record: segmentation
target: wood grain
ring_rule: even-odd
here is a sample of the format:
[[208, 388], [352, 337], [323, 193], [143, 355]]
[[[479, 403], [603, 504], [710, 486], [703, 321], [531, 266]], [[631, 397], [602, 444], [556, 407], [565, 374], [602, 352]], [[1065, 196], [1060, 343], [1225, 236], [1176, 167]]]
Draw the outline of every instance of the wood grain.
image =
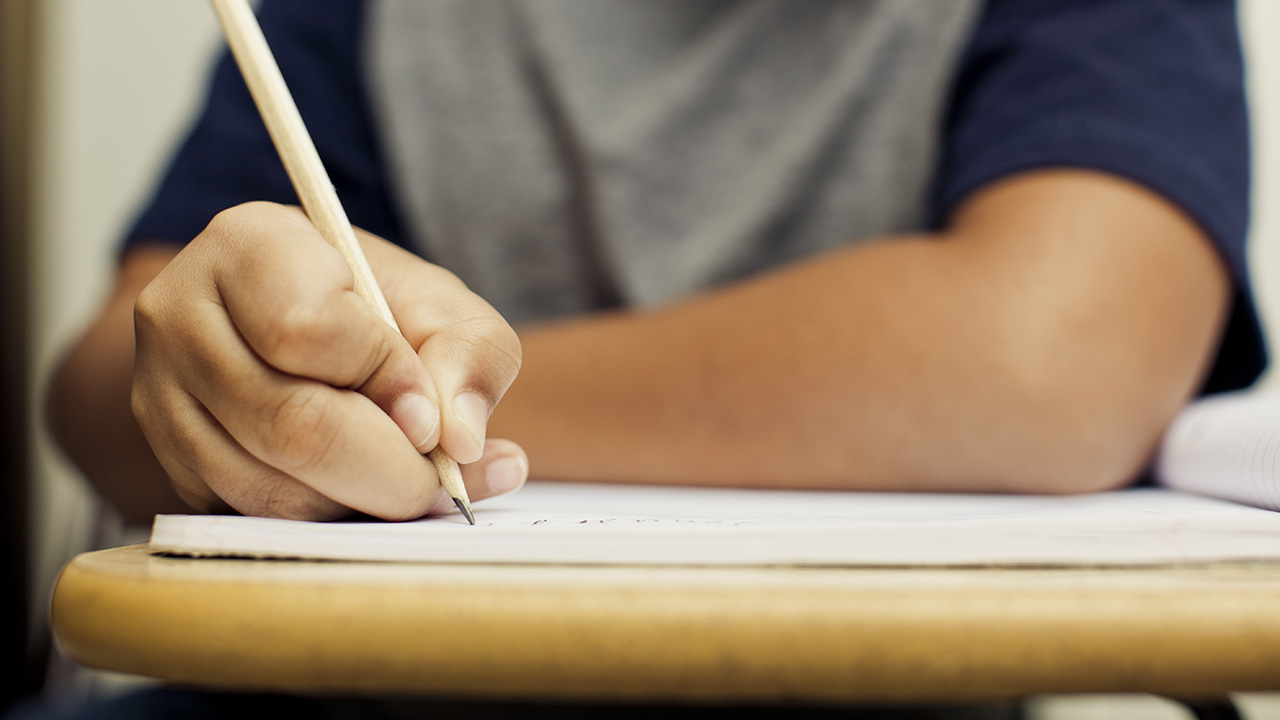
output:
[[579, 567], [211, 560], [151, 556], [144, 545], [80, 555], [64, 571], [52, 600], [53, 621], [59, 644], [69, 656], [85, 665], [211, 687], [302, 692], [398, 693], [489, 698], [809, 702], [975, 701], [1064, 692], [1152, 692], [1181, 697], [1214, 697], [1227, 691], [1280, 690], [1280, 565], [1041, 569], [856, 569]]

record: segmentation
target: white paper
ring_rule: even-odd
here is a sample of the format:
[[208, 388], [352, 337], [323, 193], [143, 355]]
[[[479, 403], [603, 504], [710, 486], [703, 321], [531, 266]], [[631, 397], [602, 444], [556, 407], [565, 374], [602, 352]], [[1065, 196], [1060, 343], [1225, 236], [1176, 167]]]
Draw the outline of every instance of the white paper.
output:
[[1235, 393], [1206, 398], [1190, 405], [1177, 417], [1164, 437], [1157, 461], [1156, 474], [1161, 484], [1178, 489], [1232, 500], [1275, 511], [1280, 508], [1280, 393]]
[[152, 551], [194, 555], [488, 563], [846, 566], [933, 565], [1143, 564], [1280, 559], [1280, 514], [1162, 489], [1142, 489], [1083, 496], [958, 495], [771, 491], [533, 482], [519, 493], [474, 505], [478, 525], [472, 528], [458, 514], [404, 523], [314, 523], [228, 516], [157, 516], [151, 540]]

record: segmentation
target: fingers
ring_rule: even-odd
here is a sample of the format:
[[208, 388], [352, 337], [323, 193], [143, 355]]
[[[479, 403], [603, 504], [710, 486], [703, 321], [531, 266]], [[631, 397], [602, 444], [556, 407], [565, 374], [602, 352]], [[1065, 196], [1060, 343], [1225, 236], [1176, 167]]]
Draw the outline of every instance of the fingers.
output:
[[433, 382], [440, 405], [442, 427], [439, 443], [449, 455], [462, 464], [479, 462], [484, 451], [487, 422], [492, 411], [518, 373], [521, 363], [521, 347], [516, 333], [490, 305], [469, 290], [456, 277], [366, 233], [360, 233], [371, 262], [408, 343], [417, 349], [419, 358]]
[[[253, 204], [219, 216], [204, 234], [231, 259], [216, 264], [214, 278], [227, 311], [243, 338], [263, 361], [282, 372], [362, 392], [392, 418], [421, 453], [436, 446], [440, 437], [439, 404], [436, 387], [411, 345], [352, 290], [353, 276], [341, 254], [323, 243], [307, 218], [298, 209], [264, 204]], [[234, 252], [248, 242], [255, 243], [252, 252]], [[271, 231], [266, 239], [256, 225], [269, 225]]]
[[[479, 315], [464, 319], [430, 335], [419, 349], [419, 356], [425, 366], [429, 368], [439, 396], [443, 398], [441, 445], [450, 456], [463, 464], [479, 461], [484, 450], [487, 424], [493, 409], [513, 380], [519, 367], [520, 360], [517, 342], [508, 342], [505, 336], [512, 331], [504, 322]], [[514, 351], [503, 345], [514, 345]]]
[[[209, 415], [244, 451], [281, 475], [298, 480], [317, 493], [341, 505], [382, 519], [401, 520], [419, 517], [433, 507], [441, 491], [432, 465], [415, 449], [391, 418], [362, 394], [287, 375], [256, 361], [252, 352], [229, 323], [218, 323], [219, 307], [205, 306], [200, 336], [187, 339], [194, 344], [185, 390], [208, 411]], [[259, 472], [256, 477], [244, 477], [232, 463], [198, 469], [205, 483], [236, 509], [254, 515], [266, 514], [274, 505], [282, 505], [279, 493], [290, 493], [280, 476]], [[183, 457], [194, 454], [189, 446], [176, 453]]]
[[[136, 414], [158, 458], [175, 479], [180, 492], [197, 506], [212, 510], [221, 500], [243, 513], [315, 518], [335, 516], [335, 504], [387, 519], [419, 517], [433, 506], [441, 490], [432, 466], [413, 445], [434, 446], [433, 432], [421, 428], [439, 424], [431, 402], [436, 390], [412, 347], [349, 292], [351, 274], [337, 256], [296, 212], [263, 203], [223, 213], [139, 295], [134, 314], [138, 353], [135, 363]], [[389, 401], [383, 408], [348, 387], [380, 386]], [[417, 433], [404, 417], [415, 413], [426, 416]], [[424, 399], [418, 404], [395, 401], [411, 394]]]
[[[139, 420], [154, 444], [172, 451], [159, 455], [179, 494], [192, 506], [207, 513], [230, 509], [249, 515], [320, 521], [349, 517], [353, 509], [387, 519], [408, 519], [425, 514], [424, 508], [432, 506], [432, 494], [408, 502], [392, 497], [382, 504], [367, 498], [368, 492], [352, 498], [352, 491], [385, 487], [386, 477], [353, 477], [341, 451], [329, 451], [330, 442], [322, 440], [309, 447], [280, 448], [263, 454], [276, 461], [304, 468], [305, 483], [260, 459], [241, 445], [197, 399], [176, 386], [135, 385], [134, 407]], [[471, 500], [478, 501], [516, 491], [527, 481], [529, 464], [525, 452], [512, 441], [497, 439], [488, 443], [481, 461], [460, 467]], [[280, 435], [299, 436], [286, 410], [280, 414], [279, 426], [259, 434], [262, 423], [231, 423], [250, 448], [276, 447], [281, 444]], [[238, 411], [238, 401], [227, 397], [226, 388], [214, 388], [211, 380], [205, 391], [225, 413], [224, 405]], [[414, 453], [398, 453], [411, 464], [409, 475], [416, 469], [431, 475], [430, 462]], [[257, 387], [253, 379], [236, 381], [250, 395], [269, 395], [273, 389]], [[433, 514], [455, 509], [450, 498], [437, 491]], [[318, 476], [308, 470], [312, 465], [338, 473], [337, 482], [325, 471]], [[312, 486], [325, 487], [343, 501], [339, 503]], [[383, 436], [399, 440], [399, 433], [384, 427]], [[330, 432], [318, 428], [311, 437], [323, 437]], [[353, 464], [369, 463], [362, 455]], [[335, 432], [349, 432], [352, 428], [338, 427]]]
[[153, 401], [135, 396], [134, 409], [153, 442], [179, 451], [163, 453], [161, 461], [178, 494], [195, 509], [205, 512], [226, 512], [229, 508], [244, 514], [318, 521], [339, 519], [353, 514], [351, 509], [328, 498], [301, 482], [264, 463], [247, 452], [225, 431], [199, 402], [174, 386], [166, 390], [165, 401]]
[[520, 368], [520, 346], [514, 332], [493, 309], [450, 274], [378, 239], [365, 238], [376, 251], [370, 258], [404, 333], [397, 332], [352, 292], [353, 276], [340, 255], [326, 244], [298, 210], [258, 202], [223, 213], [142, 292], [135, 306], [135, 412], [157, 456], [186, 500], [205, 510], [232, 508], [246, 514], [328, 520], [356, 511], [391, 520], [417, 518], [435, 507], [442, 494], [434, 468], [421, 454], [439, 444], [461, 464], [471, 497], [478, 500], [520, 487], [528, 473], [528, 460], [515, 444], [497, 440], [486, 452], [485, 431], [489, 414]]

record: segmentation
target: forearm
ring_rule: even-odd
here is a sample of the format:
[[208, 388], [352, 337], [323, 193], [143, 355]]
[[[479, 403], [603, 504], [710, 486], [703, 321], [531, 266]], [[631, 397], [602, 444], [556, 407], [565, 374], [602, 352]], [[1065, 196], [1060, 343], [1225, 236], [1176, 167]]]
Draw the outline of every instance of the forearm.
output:
[[133, 305], [138, 293], [164, 266], [174, 253], [162, 247], [137, 252], [120, 277], [110, 300], [83, 337], [66, 354], [51, 380], [46, 407], [50, 427], [62, 448], [102, 496], [121, 512], [128, 523], [146, 523], [157, 512], [187, 512], [191, 509], [178, 498], [135, 421], [130, 406], [134, 354]]
[[[1225, 308], [1225, 277], [1207, 245], [1186, 220], [1143, 191], [1114, 181], [1068, 176], [1006, 187], [971, 205], [945, 236], [905, 238], [847, 249], [658, 311], [595, 317], [522, 332], [525, 368], [492, 420], [491, 433], [520, 441], [529, 452], [534, 478], [838, 488], [1056, 492], [1115, 486], [1138, 473], [1165, 423], [1199, 382]], [[1039, 206], [1046, 190], [1060, 192], [1063, 181], [1071, 199], [1066, 213]], [[1089, 217], [1069, 210], [1090, 207]]]

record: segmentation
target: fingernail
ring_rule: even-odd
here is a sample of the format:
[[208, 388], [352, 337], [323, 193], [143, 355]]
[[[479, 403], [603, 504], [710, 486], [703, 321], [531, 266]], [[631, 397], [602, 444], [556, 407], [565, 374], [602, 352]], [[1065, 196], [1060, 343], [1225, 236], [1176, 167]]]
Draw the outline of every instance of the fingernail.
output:
[[528, 469], [523, 458], [518, 456], [498, 459], [490, 462], [485, 471], [485, 479], [491, 493], [496, 495], [508, 493], [516, 490], [522, 486], [527, 478]]
[[424, 451], [431, 449], [425, 446], [434, 432], [439, 421], [439, 413], [435, 404], [424, 396], [414, 393], [404, 393], [393, 404], [390, 415], [417, 449]]
[[464, 392], [454, 398], [454, 408], [456, 416], [475, 439], [476, 445], [474, 456], [477, 460], [484, 449], [485, 430], [489, 416], [489, 410], [488, 403], [478, 394], [471, 392]]

